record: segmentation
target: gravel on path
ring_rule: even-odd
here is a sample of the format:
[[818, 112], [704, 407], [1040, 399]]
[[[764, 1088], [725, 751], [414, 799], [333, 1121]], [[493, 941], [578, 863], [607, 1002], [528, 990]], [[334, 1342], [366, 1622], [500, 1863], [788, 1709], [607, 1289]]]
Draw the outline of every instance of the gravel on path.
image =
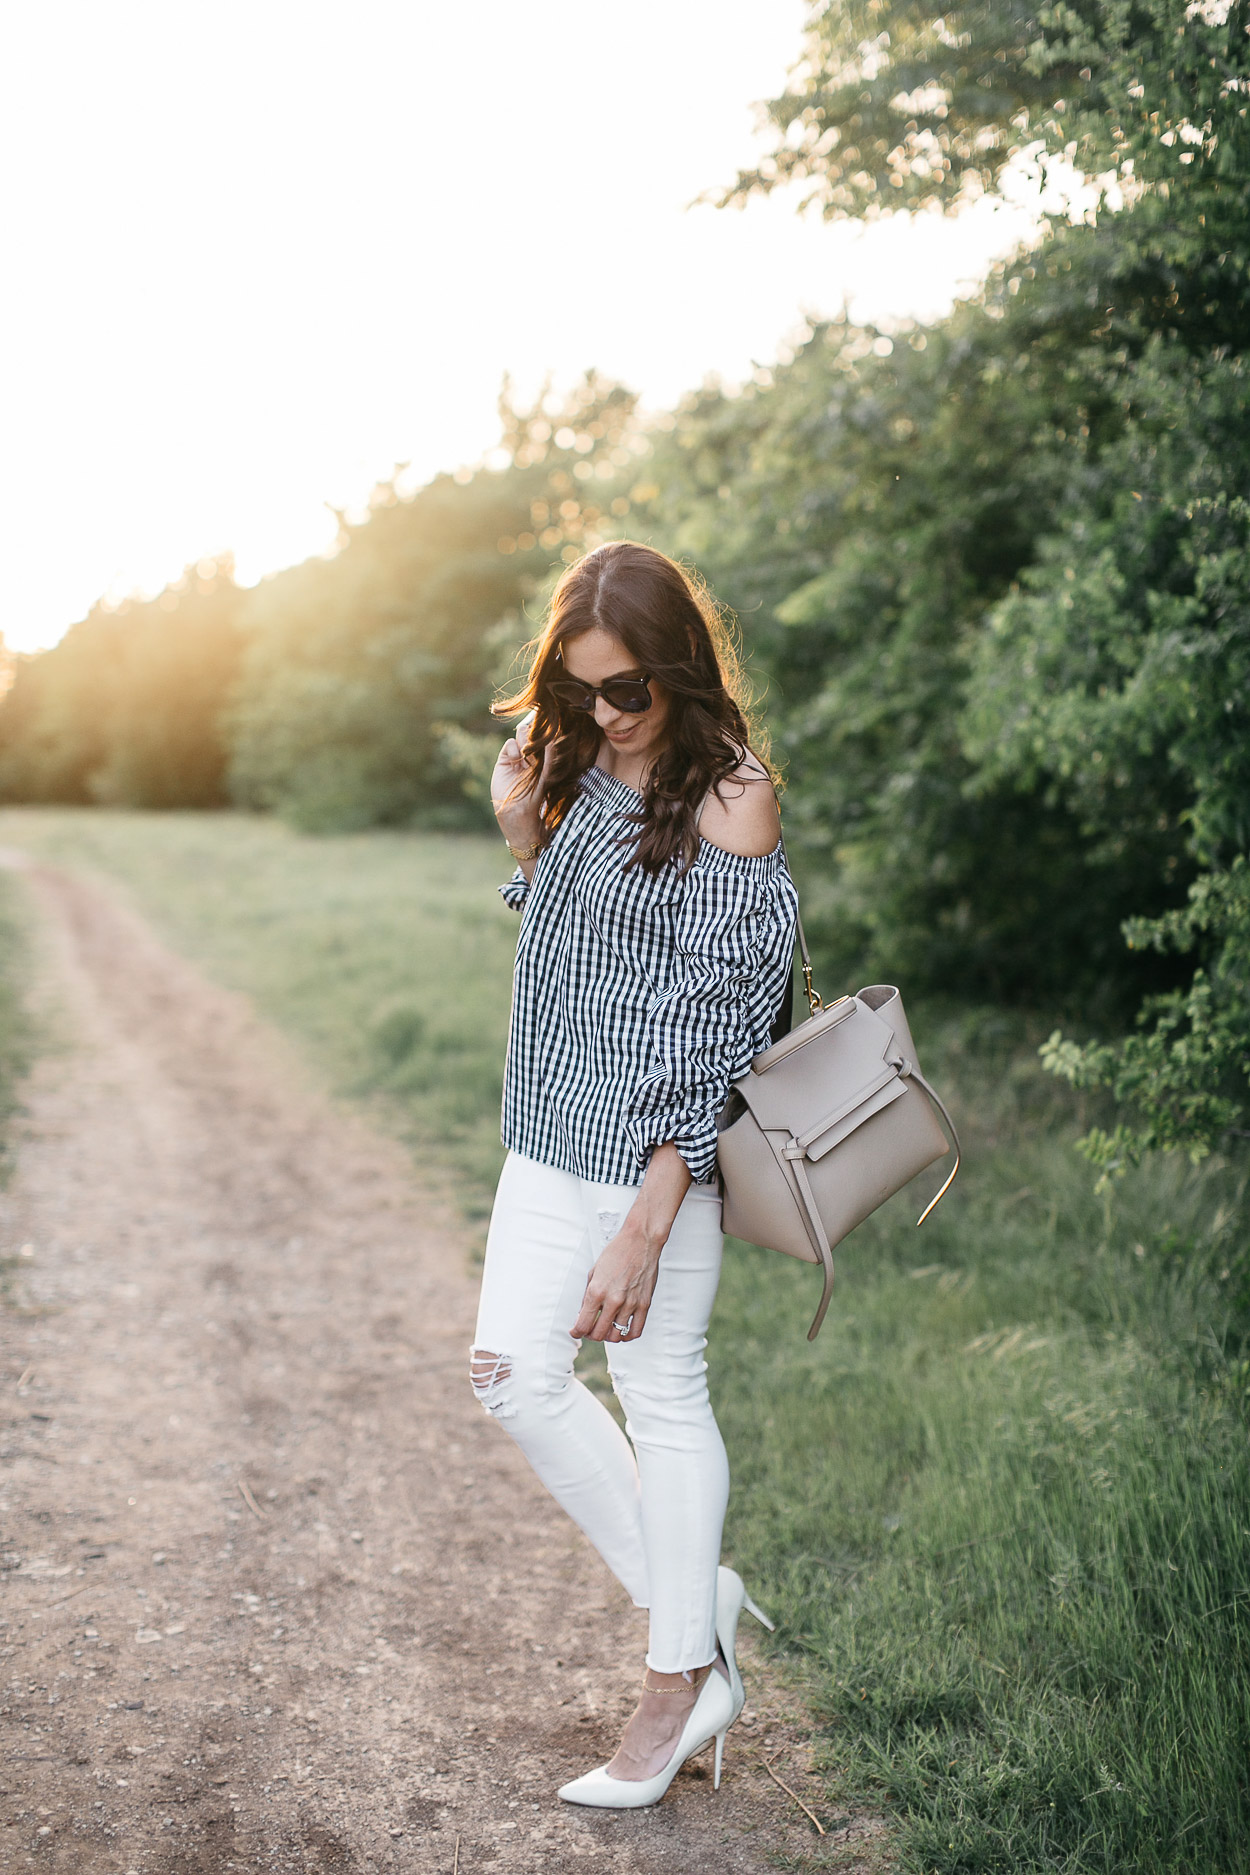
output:
[[[830, 1813], [810, 1772], [801, 1714], [748, 1654], [751, 1704], [729, 1739], [721, 1792], [702, 1758], [685, 1769], [659, 1807], [615, 1816], [562, 1805], [557, 1785], [609, 1755], [632, 1700], [646, 1638], [641, 1617], [473, 1399], [464, 1373], [475, 1300], [462, 1226], [400, 1147], [310, 1088], [296, 1058], [241, 999], [207, 982], [96, 882], [30, 865], [45, 974], [73, 1040], [43, 1057], [28, 1088], [14, 1181], [0, 1197], [0, 1333], [0, 1581], [4, 1586], [0, 1650], [0, 1868], [94, 1875], [225, 1875], [225, 1871], [552, 1872], [600, 1868], [650, 1874], [880, 1867], [880, 1826]], [[823, 1819], [821, 1838], [776, 1776]]]

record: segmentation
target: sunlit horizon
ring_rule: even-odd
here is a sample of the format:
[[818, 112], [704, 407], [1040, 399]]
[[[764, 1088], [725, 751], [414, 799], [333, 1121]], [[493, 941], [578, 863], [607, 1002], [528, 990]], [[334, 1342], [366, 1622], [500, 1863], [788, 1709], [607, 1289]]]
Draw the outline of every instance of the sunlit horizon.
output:
[[1031, 228], [1027, 206], [986, 201], [961, 218], [832, 225], [796, 215], [794, 197], [755, 202], [742, 212], [689, 204], [759, 158], [753, 104], [779, 89], [800, 45], [802, 0], [762, 9], [736, 0], [639, 1], [628, 18], [560, 0], [543, 10], [543, 32], [502, 0], [450, 17], [386, 0], [343, 14], [325, 4], [217, 7], [209, 36], [199, 15], [135, 1], [110, 9], [30, 10], [10, 28], [11, 70], [21, 74], [0, 139], [10, 175], [24, 178], [2, 213], [20, 292], [6, 317], [4, 506], [11, 532], [0, 631], [14, 650], [49, 645], [98, 598], [156, 592], [191, 562], [232, 552], [243, 583], [332, 547], [335, 506], [355, 513], [400, 463], [408, 486], [486, 457], [497, 441], [496, 397], [505, 372], [524, 399], [594, 368], [629, 385], [654, 412], [713, 374], [734, 385], [777, 358], [807, 319], [838, 314], [885, 322], [938, 318]]

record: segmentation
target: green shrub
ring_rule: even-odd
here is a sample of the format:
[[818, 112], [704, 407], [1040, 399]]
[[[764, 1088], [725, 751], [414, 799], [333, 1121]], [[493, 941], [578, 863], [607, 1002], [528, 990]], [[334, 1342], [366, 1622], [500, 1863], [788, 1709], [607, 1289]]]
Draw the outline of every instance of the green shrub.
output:
[[89, 802], [155, 808], [210, 807], [223, 803], [227, 749], [221, 714], [237, 673], [240, 649], [238, 618], [242, 598], [229, 557], [190, 566], [155, 599], [96, 604], [51, 650], [16, 658], [12, 688], [0, 691], [0, 800], [35, 802]]
[[1131, 943], [1190, 951], [1201, 944], [1211, 968], [1199, 968], [1187, 990], [1148, 1000], [1139, 1017], [1139, 1031], [1117, 1045], [1073, 1043], [1056, 1030], [1040, 1052], [1048, 1068], [1078, 1087], [1109, 1087], [1130, 1118], [1110, 1130], [1096, 1126], [1078, 1144], [1107, 1180], [1140, 1163], [1147, 1152], [1181, 1150], [1196, 1164], [1231, 1136], [1244, 1141], [1250, 1100], [1250, 866], [1240, 854], [1228, 872], [1203, 875], [1191, 889], [1189, 906], [1158, 921], [1133, 920], [1125, 929]]

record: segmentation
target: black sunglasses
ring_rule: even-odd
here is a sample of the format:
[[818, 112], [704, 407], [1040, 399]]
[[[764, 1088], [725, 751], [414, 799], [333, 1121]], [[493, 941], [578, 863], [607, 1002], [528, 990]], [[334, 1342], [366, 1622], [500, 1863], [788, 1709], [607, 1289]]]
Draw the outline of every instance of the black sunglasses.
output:
[[613, 709], [624, 713], [641, 714], [650, 709], [653, 699], [649, 688], [650, 674], [645, 673], [640, 676], [610, 678], [601, 686], [594, 686], [569, 677], [553, 679], [549, 686], [552, 696], [561, 704], [575, 711], [593, 712], [600, 697]]

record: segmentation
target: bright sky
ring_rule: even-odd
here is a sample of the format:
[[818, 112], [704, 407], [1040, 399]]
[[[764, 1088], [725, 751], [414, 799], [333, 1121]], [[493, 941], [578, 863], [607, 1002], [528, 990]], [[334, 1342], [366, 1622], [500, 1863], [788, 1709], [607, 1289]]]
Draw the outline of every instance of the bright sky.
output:
[[792, 200], [761, 201], [742, 213], [688, 205], [759, 157], [753, 103], [777, 91], [799, 50], [803, 0], [478, 1], [471, 6], [415, 0], [49, 0], [9, 11], [3, 33], [0, 230], [9, 278], [0, 337], [0, 509], [7, 523], [0, 631], [18, 649], [50, 643], [101, 594], [156, 590], [192, 559], [233, 547], [244, 580], [326, 549], [336, 529], [325, 503], [357, 507], [398, 461], [417, 479], [480, 457], [496, 443], [495, 399], [503, 372], [531, 391], [548, 371], [567, 384], [590, 365], [626, 381], [658, 408], [714, 371], [733, 382], [774, 357], [806, 313], [936, 317], [1025, 229], [1023, 208], [863, 230], [796, 217]]

